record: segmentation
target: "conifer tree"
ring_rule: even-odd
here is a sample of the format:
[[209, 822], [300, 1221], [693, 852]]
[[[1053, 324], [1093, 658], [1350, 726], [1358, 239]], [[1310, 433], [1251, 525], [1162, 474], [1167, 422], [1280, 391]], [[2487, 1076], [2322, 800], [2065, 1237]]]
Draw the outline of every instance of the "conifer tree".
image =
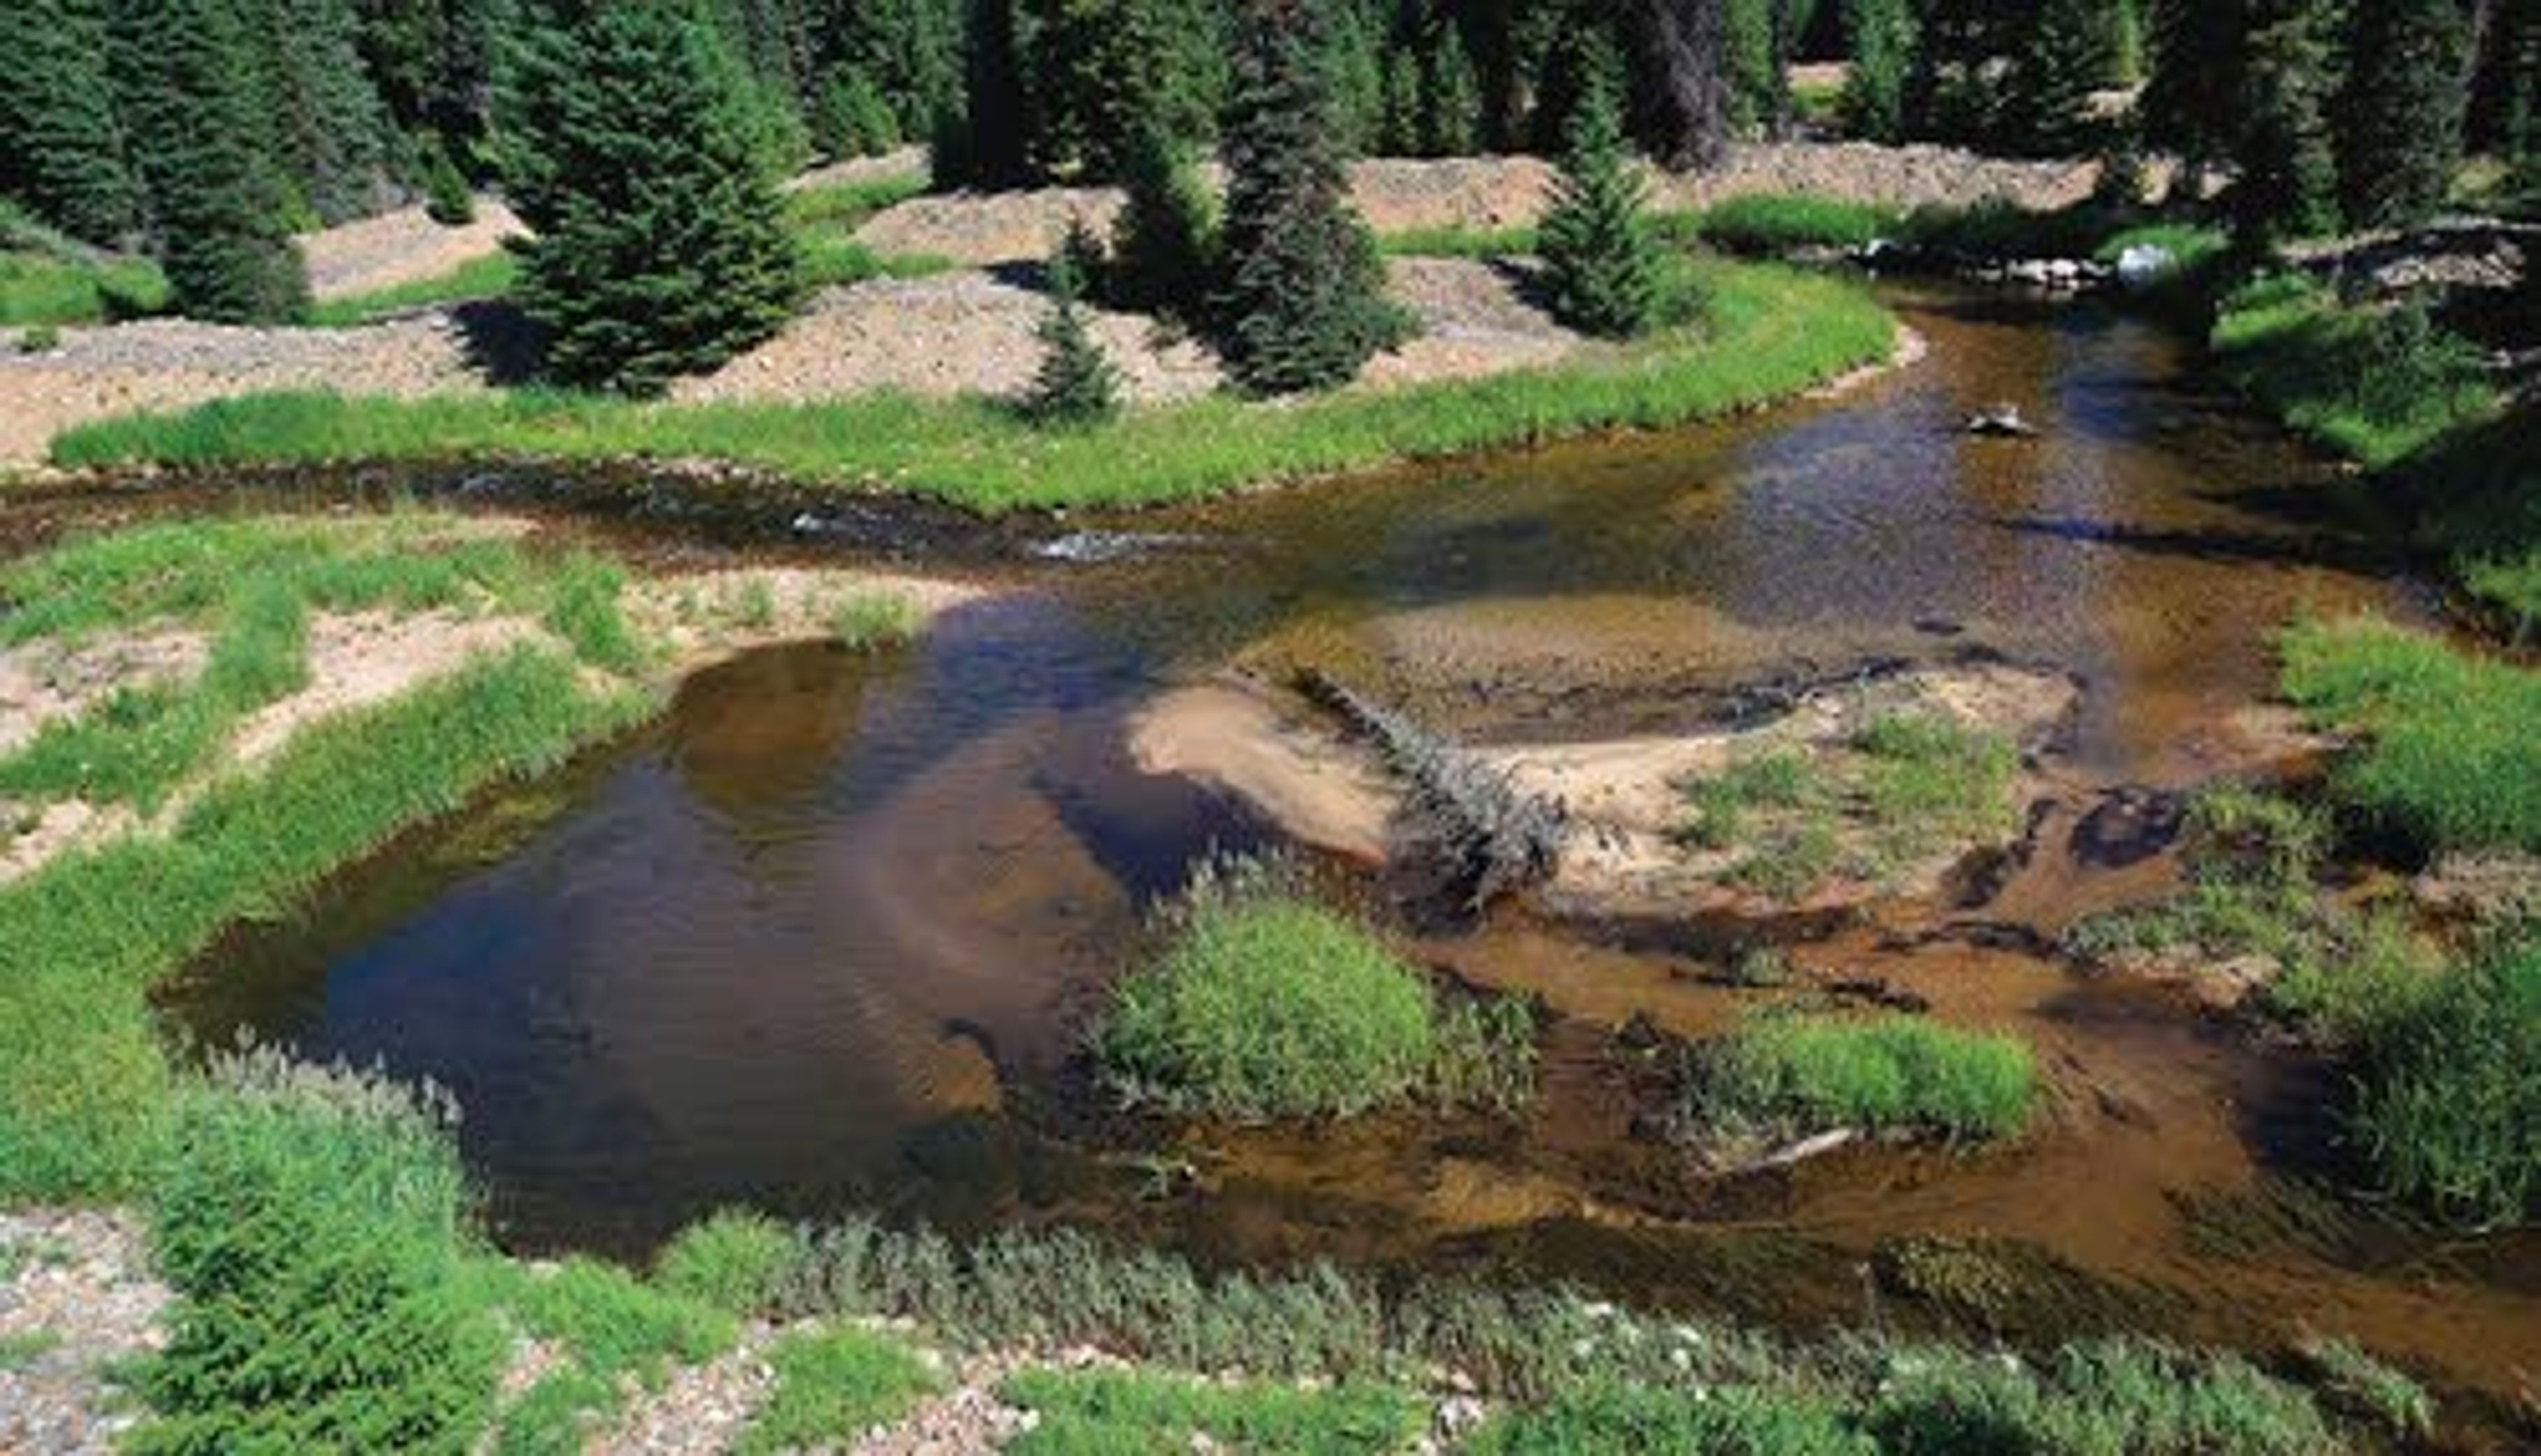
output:
[[1100, 253], [1100, 244], [1078, 220], [1072, 222], [1069, 237], [1047, 265], [1051, 306], [1035, 332], [1045, 351], [1024, 404], [1026, 416], [1041, 426], [1056, 428], [1084, 428], [1115, 418], [1121, 407], [1119, 371], [1086, 330], [1081, 305], [1087, 284], [1080, 259], [1086, 252]]
[[1236, 94], [1223, 144], [1229, 176], [1224, 241], [1227, 276], [1217, 307], [1221, 352], [1237, 384], [1258, 395], [1331, 387], [1350, 381], [1369, 358], [1401, 339], [1406, 323], [1383, 293], [1383, 266], [1371, 232], [1347, 202], [1345, 167], [1338, 147], [1317, 9], [1307, 0], [1246, 0]]
[[2337, 144], [2342, 200], [2348, 224], [2360, 228], [2402, 226], [2421, 221], [2441, 205], [2460, 158], [2470, 36], [2457, 0], [2355, 0], [2351, 13], [2350, 69], [2338, 105]]
[[254, 85], [251, 48], [231, 0], [124, 0], [114, 17], [113, 49], [118, 95], [174, 310], [187, 316], [225, 322], [276, 322], [305, 312], [309, 297], [305, 266], [287, 229], [287, 189], [268, 156], [261, 100]]
[[2245, 60], [2253, 0], [2152, 0], [2149, 76], [2137, 108], [2146, 144], [2171, 151], [2192, 165], [2223, 160], [2236, 154], [2244, 119], [2242, 112], [2247, 73]]
[[1904, 139], [1904, 91], [1912, 68], [1916, 30], [1912, 0], [1846, 0], [1845, 25], [1850, 66], [1842, 98], [1842, 119], [1848, 134], [1866, 140], [1893, 143]]
[[1483, 102], [1480, 78], [1459, 27], [1451, 19], [1441, 26], [1439, 38], [1429, 50], [1422, 70], [1421, 122], [1422, 153], [1432, 157], [1471, 156], [1480, 147], [1483, 127]]
[[965, 35], [963, 105], [943, 118], [946, 128], [938, 134], [934, 164], [939, 182], [994, 189], [1023, 186], [1038, 179], [1034, 157], [1037, 134], [1032, 100], [1023, 78], [1014, 0], [968, 0]]
[[1586, 333], [1619, 338], [1642, 334], [1657, 320], [1664, 261], [1646, 217], [1646, 186], [1624, 152], [1619, 104], [1602, 89], [1592, 92], [1575, 110], [1571, 132], [1552, 200], [1540, 228], [1546, 291], [1553, 314], [1563, 323]]
[[1194, 328], [1203, 323], [1208, 293], [1214, 277], [1215, 222], [1211, 200], [1186, 149], [1161, 126], [1149, 126], [1133, 152], [1126, 177], [1125, 203], [1115, 223], [1107, 298], [1120, 309], [1161, 313]]
[[2109, 62], [2104, 0], [2044, 0], [2038, 8], [2007, 98], [2006, 136], [2016, 150], [2044, 157], [2070, 157], [2089, 150], [2096, 130], [2090, 106], [2091, 96], [2105, 78]]
[[2235, 240], [2250, 250], [2326, 231], [2336, 223], [2336, 166], [2325, 109], [2330, 89], [2328, 16], [2324, 0], [2262, 0], [2247, 41], [2241, 97], [2242, 121], [2235, 158], [2239, 173], [2230, 194]]
[[139, 219], [139, 199], [123, 152], [123, 133], [113, 105], [105, 9], [100, 0], [12, 0], [0, 9], [0, 193], [19, 199], [38, 218], [71, 235], [102, 245], [116, 243], [133, 230]]
[[899, 142], [899, 126], [896, 114], [872, 80], [861, 71], [848, 66], [831, 73], [820, 90], [812, 120], [813, 141], [822, 154], [835, 160], [882, 155]]
[[387, 109], [370, 81], [358, 47], [358, 26], [348, 0], [239, 0], [260, 82], [259, 106], [269, 126], [276, 161], [285, 172], [300, 202], [317, 222], [334, 224], [370, 214], [392, 199], [392, 131]]
[[656, 392], [675, 376], [708, 369], [772, 334], [785, 320], [801, 291], [799, 261], [738, 65], [690, 0], [552, 0], [507, 68], [501, 99], [508, 194], [534, 235], [515, 244], [523, 260], [520, 302], [548, 330], [547, 369], [562, 382], [639, 393]]

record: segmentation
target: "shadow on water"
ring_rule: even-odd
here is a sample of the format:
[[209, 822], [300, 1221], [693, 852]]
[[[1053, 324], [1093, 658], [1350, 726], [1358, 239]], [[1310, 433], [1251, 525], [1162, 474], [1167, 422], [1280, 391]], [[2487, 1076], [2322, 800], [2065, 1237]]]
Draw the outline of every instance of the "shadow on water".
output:
[[[1156, 1128], [1104, 1110], [1076, 1054], [1086, 1012], [1140, 941], [1143, 909], [1208, 852], [1260, 845], [1261, 826], [1189, 782], [1139, 773], [1125, 750], [1125, 720], [1163, 685], [1315, 662], [1467, 734], [1557, 735], [1667, 728], [1752, 710], [1772, 686], [1862, 664], [1990, 657], [2057, 665], [2085, 685], [2068, 769], [2080, 782], [2174, 788], [2211, 774], [2224, 724], [2268, 689], [2271, 630], [2299, 605], [2411, 607], [2385, 562], [2287, 511], [2321, 472], [2196, 390], [2173, 339], [2103, 312], [1938, 293], [1897, 296], [1932, 357], [1852, 394], [1711, 429], [1443, 464], [1107, 522], [1177, 548], [1026, 570], [1012, 565], [1058, 522], [970, 526], [955, 555], [1026, 572], [1032, 588], [954, 614], [919, 645], [861, 658], [815, 646], [761, 653], [691, 679], [663, 720], [546, 780], [506, 790], [335, 879], [290, 921], [241, 928], [167, 996], [173, 1019], [212, 1044], [241, 1031], [447, 1084], [467, 1110], [462, 1143], [512, 1244], [639, 1250], [685, 1219], [738, 1202], [806, 1216], [866, 1208], [967, 1230], [1051, 1220], [1095, 1225], [1225, 1263], [1339, 1258], [1393, 1272], [1523, 1272], [1797, 1326], [1865, 1318], [2038, 1338], [2126, 1326], [2275, 1348], [2309, 1323], [2497, 1391], [2541, 1362], [2541, 1305], [2529, 1238], [2462, 1246], [2319, 1197], [2322, 1075], [2127, 984], [2082, 982], [2040, 954], [2032, 924], [1908, 935], [1873, 922], [1567, 926], [1511, 910], [1458, 935], [1403, 934], [1421, 960], [1476, 987], [1530, 993], [1547, 1006], [1543, 1098], [1522, 1125], [1394, 1118], [1307, 1131]], [[1626, 1030], [1716, 1031], [1775, 994], [1723, 984], [1721, 959], [1761, 936], [1818, 968], [2032, 1040], [2052, 1089], [2040, 1127], [2007, 1152], [1871, 1148], [1725, 1183], [1638, 1131], [1646, 1107]], [[628, 528], [662, 555], [765, 542], [730, 516], [686, 538], [678, 495], [591, 475], [584, 499], [653, 502]], [[880, 507], [825, 505], [843, 529], [779, 528], [787, 552], [876, 546]], [[2013, 400], [2048, 433], [2009, 445], [1956, 432], [1963, 409]], [[2076, 865], [2045, 894], [2148, 867]], [[1967, 1287], [2021, 1291], [1979, 1308]], [[1159, 1157], [1192, 1175], [1158, 1185]]]

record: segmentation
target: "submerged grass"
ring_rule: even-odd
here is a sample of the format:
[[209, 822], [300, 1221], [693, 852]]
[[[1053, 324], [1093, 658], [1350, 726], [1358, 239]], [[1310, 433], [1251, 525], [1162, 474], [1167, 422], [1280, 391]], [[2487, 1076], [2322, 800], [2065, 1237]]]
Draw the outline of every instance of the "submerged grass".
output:
[[1242, 1121], [1345, 1117], [1416, 1101], [1514, 1108], [1531, 1094], [1534, 1025], [1523, 1005], [1446, 1008], [1426, 979], [1351, 921], [1314, 904], [1281, 867], [1240, 863], [1203, 866], [1166, 920], [1171, 942], [1160, 960], [1122, 979], [1094, 1046], [1108, 1078], [1126, 1104]]
[[2011, 1036], [1962, 1031], [1909, 1015], [1887, 1014], [1856, 1018], [1770, 1012], [1752, 1019], [1734, 1033], [1688, 1050], [1678, 1117], [1687, 1128], [1708, 1137], [1790, 1139], [1839, 1128], [1982, 1141], [2016, 1136], [2026, 1124], [2036, 1082], [2035, 1061], [2026, 1044]]
[[532, 392], [399, 401], [316, 394], [257, 394], [178, 413], [100, 422], [59, 437], [52, 457], [60, 466], [178, 465], [522, 456], [536, 458], [716, 458], [821, 484], [911, 492], [985, 512], [1065, 504], [1125, 506], [1221, 494], [1241, 487], [1608, 430], [1675, 427], [1757, 406], [1890, 353], [1893, 322], [1859, 287], [1779, 267], [1709, 264], [1696, 270], [1706, 304], [1706, 324], [1638, 346], [1622, 362], [1380, 392], [1351, 392], [1276, 409], [1223, 397], [1131, 412], [1116, 424], [1088, 432], [1037, 432], [991, 401], [930, 402], [890, 394], [825, 405], [650, 403]]

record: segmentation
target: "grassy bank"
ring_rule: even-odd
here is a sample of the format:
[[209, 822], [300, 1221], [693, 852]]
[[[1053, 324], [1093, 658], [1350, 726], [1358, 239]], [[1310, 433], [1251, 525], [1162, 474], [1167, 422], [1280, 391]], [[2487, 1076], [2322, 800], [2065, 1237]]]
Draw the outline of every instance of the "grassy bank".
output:
[[[1054, 1452], [1187, 1449], [1396, 1453], [1410, 1449], [1451, 1392], [1466, 1396], [1458, 1449], [1500, 1452], [1693, 1450], [1875, 1453], [1968, 1450], [2311, 1453], [2379, 1449], [2424, 1430], [2432, 1405], [2406, 1378], [2336, 1343], [2273, 1375], [2244, 1361], [2138, 1340], [2081, 1341], [2028, 1359], [1870, 1333], [1800, 1345], [1689, 1318], [1655, 1318], [1570, 1293], [1424, 1280], [1386, 1288], [1333, 1269], [1208, 1275], [1175, 1256], [1115, 1248], [1072, 1231], [1003, 1233], [972, 1246], [857, 1220], [799, 1231], [727, 1214], [675, 1241], [647, 1277], [582, 1259], [537, 1270], [493, 1254], [473, 1225], [443, 1108], [369, 1078], [293, 1068], [265, 1054], [215, 1066], [176, 1098], [169, 1167], [149, 1208], [154, 1238], [179, 1300], [169, 1347], [131, 1373], [150, 1410], [129, 1447], [143, 1452], [256, 1448], [574, 1452], [674, 1373], [734, 1352], [746, 1320], [775, 1322], [763, 1354], [773, 1386], [736, 1438], [740, 1451], [817, 1448], [902, 1417], [949, 1384], [936, 1350], [997, 1356], [997, 1395], [1038, 1418], [1014, 1450]], [[1084, 1368], [1086, 1349], [1127, 1363]]]
[[303, 394], [251, 396], [177, 413], [104, 422], [67, 433], [54, 443], [53, 463], [72, 468], [153, 463], [175, 466], [472, 457], [717, 459], [838, 488], [907, 491], [985, 512], [1061, 505], [1128, 506], [1215, 495], [1249, 486], [1608, 430], [1680, 427], [1766, 403], [1889, 354], [1892, 319], [1858, 287], [1779, 267], [1712, 264], [1700, 270], [1709, 316], [1701, 334], [1659, 337], [1616, 362], [1267, 407], [1225, 398], [1134, 411], [1116, 424], [1084, 433], [1039, 433], [991, 401], [932, 402], [889, 395], [823, 405], [688, 405], [532, 394], [400, 401]]

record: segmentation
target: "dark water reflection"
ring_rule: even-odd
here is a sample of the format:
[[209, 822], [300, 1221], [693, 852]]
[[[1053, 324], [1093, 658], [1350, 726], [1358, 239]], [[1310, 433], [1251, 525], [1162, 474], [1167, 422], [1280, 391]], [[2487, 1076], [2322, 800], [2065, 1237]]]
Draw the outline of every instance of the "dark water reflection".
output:
[[[2259, 1117], [2318, 1089], [2237, 1042], [2013, 954], [1847, 947], [1949, 1009], [2022, 1029], [2100, 1090], [2017, 1153], [1978, 1159], [1870, 1156], [1729, 1198], [1634, 1143], [1599, 1031], [1636, 1008], [1699, 1027], [1735, 1011], [1680, 958], [1512, 917], [1423, 952], [1477, 982], [1535, 990], [1557, 1010], [1544, 1110], [1524, 1129], [1373, 1125], [1307, 1137], [1183, 1135], [1174, 1148], [1210, 1170], [1200, 1191], [1150, 1203], [1134, 1152], [1165, 1134], [1109, 1127], [1079, 1094], [1069, 1057], [1087, 1001], [1135, 944], [1142, 902], [1176, 885], [1195, 855], [1253, 844], [1260, 831], [1207, 794], [1125, 763], [1124, 717], [1160, 685], [1225, 670], [1329, 665], [1474, 734], [1558, 734], [1684, 723], [1755, 679], [1979, 651], [2057, 664], [2086, 683], [2075, 771], [2106, 781], [2188, 782], [2211, 770], [2232, 715], [2266, 690], [2269, 635], [2298, 606], [2412, 605], [2360, 532], [2318, 513], [2319, 473], [2270, 434], [2207, 398], [2159, 329], [2090, 311], [1939, 294], [1900, 301], [1933, 347], [1927, 363], [1848, 396], [1710, 431], [1561, 448], [1140, 517], [1134, 528], [1200, 538], [1197, 547], [1046, 575], [1025, 592], [956, 613], [919, 646], [864, 659], [814, 646], [758, 655], [691, 680], [666, 719], [620, 745], [399, 844], [286, 924], [241, 931], [170, 999], [178, 1019], [207, 1041], [240, 1029], [448, 1084], [469, 1112], [462, 1139], [515, 1243], [636, 1248], [682, 1220], [734, 1202], [810, 1214], [863, 1207], [966, 1228], [1034, 1217], [1099, 1221], [1227, 1260], [1310, 1256], [1521, 1267], [1785, 1319], [1858, 1316], [1864, 1253], [1895, 1233], [1988, 1235], [2042, 1249], [2095, 1294], [2040, 1307], [2048, 1323], [2144, 1320], [2215, 1338], [2271, 1339], [2311, 1311], [2479, 1380], [2541, 1358], [2541, 1294], [2456, 1262], [2393, 1277], [2275, 1243], [2238, 1262], [2203, 1252], [2180, 1209], [2200, 1199], [2258, 1199], [2296, 1162]], [[1974, 441], [1951, 428], [1966, 408], [2011, 400], [2046, 430], [2039, 442]]]

